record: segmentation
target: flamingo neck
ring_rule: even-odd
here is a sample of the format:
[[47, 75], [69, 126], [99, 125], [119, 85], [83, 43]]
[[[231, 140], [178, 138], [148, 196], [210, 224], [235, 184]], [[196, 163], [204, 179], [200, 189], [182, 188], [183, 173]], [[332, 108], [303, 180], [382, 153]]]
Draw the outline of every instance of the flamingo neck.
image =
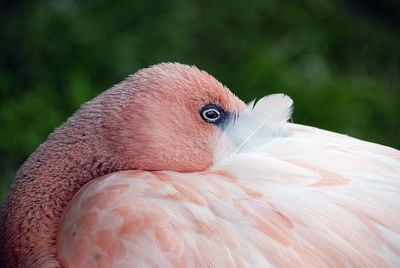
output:
[[2, 243], [0, 247], [0, 267], [59, 267], [56, 257], [56, 243], [57, 231], [65, 208], [76, 192], [86, 183], [96, 177], [121, 169], [122, 167], [117, 164], [106, 164], [113, 162], [108, 160], [110, 154], [95, 145], [97, 141], [88, 128], [75, 128], [68, 122], [51, 135], [47, 141], [38, 148], [18, 171], [10, 193], [3, 206], [0, 225], [0, 239]]

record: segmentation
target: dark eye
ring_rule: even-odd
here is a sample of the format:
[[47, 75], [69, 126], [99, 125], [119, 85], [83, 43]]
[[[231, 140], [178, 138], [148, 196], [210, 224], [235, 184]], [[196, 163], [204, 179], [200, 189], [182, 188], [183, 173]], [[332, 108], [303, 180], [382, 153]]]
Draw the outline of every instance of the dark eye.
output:
[[221, 112], [216, 108], [210, 108], [212, 107], [204, 109], [201, 112], [201, 117], [206, 121], [210, 123], [214, 123], [215, 122], [220, 118], [221, 114]]
[[231, 116], [231, 113], [226, 111], [219, 106], [211, 103], [206, 105], [199, 112], [201, 117], [205, 122], [213, 124], [223, 129], [226, 125], [226, 123], [230, 120]]

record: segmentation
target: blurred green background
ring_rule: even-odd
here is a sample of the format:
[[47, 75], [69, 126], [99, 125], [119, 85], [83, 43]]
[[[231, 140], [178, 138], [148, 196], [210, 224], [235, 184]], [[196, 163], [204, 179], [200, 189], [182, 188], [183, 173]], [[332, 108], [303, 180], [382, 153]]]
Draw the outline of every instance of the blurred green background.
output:
[[212, 74], [246, 101], [275, 92], [284, 92], [293, 98], [295, 103], [294, 122], [312, 125], [394, 147], [400, 148], [400, 16], [400, 1], [347, 0], [329, 1], [325, 0], [289, 1], [268, 0], [252, 1], [210, 1], [206, 0], [190, 1], [179, 0], [161, 1], [111, 1], [33, 0], [29, 1], [1, 1], [0, 13], [0, 199], [6, 193], [18, 167], [55, 127], [59, 125], [83, 103], [142, 67], [161, 62], [174, 61], [196, 65]]

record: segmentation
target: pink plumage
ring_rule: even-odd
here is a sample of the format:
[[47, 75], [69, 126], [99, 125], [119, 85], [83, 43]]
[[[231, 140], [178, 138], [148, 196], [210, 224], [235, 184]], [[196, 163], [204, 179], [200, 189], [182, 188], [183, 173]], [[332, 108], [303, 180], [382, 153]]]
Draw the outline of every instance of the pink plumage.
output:
[[5, 267], [314, 267], [400, 267], [400, 152], [394, 149], [311, 127], [290, 123], [293, 102], [289, 97], [279, 94], [268, 96], [247, 106], [210, 75], [194, 67], [168, 63], [143, 69], [84, 105], [40, 146], [20, 169], [11, 192], [6, 200], [0, 221], [0, 264]]
[[400, 267], [400, 155], [397, 150], [310, 127], [285, 123], [290, 115], [291, 99], [282, 95], [274, 95], [262, 99], [252, 111], [245, 110], [234, 125], [228, 127], [217, 145], [213, 165], [205, 171], [190, 173], [181, 173], [170, 171], [153, 172], [131, 171], [117, 173], [91, 182], [80, 191], [68, 208], [59, 234], [58, 257], [64, 267]]

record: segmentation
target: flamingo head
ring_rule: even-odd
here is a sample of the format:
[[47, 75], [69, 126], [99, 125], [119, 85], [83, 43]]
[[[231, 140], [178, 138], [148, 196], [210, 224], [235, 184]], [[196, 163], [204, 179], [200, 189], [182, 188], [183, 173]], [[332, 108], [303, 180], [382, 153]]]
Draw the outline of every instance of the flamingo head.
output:
[[209, 74], [194, 67], [175, 63], [163, 63], [146, 69], [142, 69], [100, 96], [100, 101], [105, 107], [106, 114], [102, 123], [103, 135], [107, 138], [101, 144], [111, 144], [112, 152], [127, 168], [145, 170], [172, 170], [184, 172], [204, 170], [212, 164], [214, 148], [216, 142], [228, 120], [246, 105], [239, 99], [226, 87]]

